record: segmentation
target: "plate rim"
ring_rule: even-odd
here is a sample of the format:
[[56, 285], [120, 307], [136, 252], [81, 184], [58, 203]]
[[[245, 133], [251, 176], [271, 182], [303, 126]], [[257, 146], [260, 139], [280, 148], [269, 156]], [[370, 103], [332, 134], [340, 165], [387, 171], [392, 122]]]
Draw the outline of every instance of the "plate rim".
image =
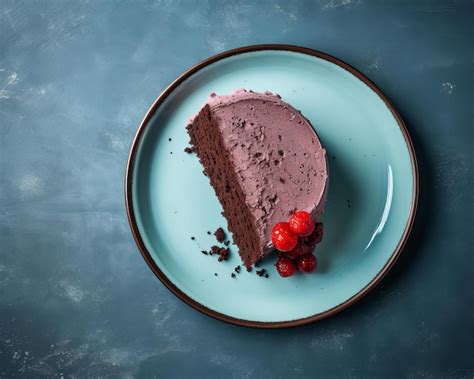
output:
[[[206, 315], [225, 322], [241, 326], [267, 329], [294, 327], [318, 321], [334, 315], [349, 307], [367, 295], [372, 289], [376, 287], [393, 266], [400, 255], [410, 235], [414, 222], [418, 203], [419, 191], [419, 171], [414, 146], [405, 123], [393, 104], [377, 85], [358, 70], [347, 63], [329, 54], [313, 49], [296, 45], [280, 44], [260, 44], [240, 47], [222, 52], [212, 56], [191, 67], [179, 76], [159, 95], [148, 109], [139, 126], [132, 141], [125, 172], [125, 203], [128, 221], [135, 241], [143, 258], [156, 277], [177, 297], [195, 309]], [[403, 233], [397, 245], [387, 261], [381, 269], [368, 284], [347, 300], [323, 312], [306, 317], [292, 320], [267, 322], [247, 320], [230, 316], [211, 309], [193, 299], [173, 284], [158, 266], [151, 256], [142, 239], [136, 221], [132, 198], [133, 171], [139, 145], [149, 122], [161, 105], [176, 88], [187, 79], [200, 70], [218, 61], [237, 55], [259, 51], [283, 51], [299, 53], [325, 60], [346, 70], [360, 80], [379, 96], [390, 111], [395, 119], [403, 135], [409, 153], [412, 170], [413, 184], [412, 190], [413, 194], [409, 213]]]

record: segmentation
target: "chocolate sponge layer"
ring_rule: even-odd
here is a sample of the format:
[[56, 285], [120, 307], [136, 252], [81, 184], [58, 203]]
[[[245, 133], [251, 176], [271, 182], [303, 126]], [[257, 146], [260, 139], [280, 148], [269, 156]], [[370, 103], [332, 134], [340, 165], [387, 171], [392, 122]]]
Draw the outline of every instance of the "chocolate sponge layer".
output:
[[190, 142], [194, 146], [200, 161], [204, 168], [204, 172], [209, 179], [224, 210], [223, 214], [228, 223], [228, 228], [233, 235], [234, 241], [239, 248], [239, 253], [246, 267], [249, 267], [260, 258], [259, 239], [254, 225], [255, 221], [245, 202], [245, 197], [238, 183], [235, 168], [224, 146], [216, 121], [212, 117], [210, 107], [206, 105], [187, 128], [191, 138]]

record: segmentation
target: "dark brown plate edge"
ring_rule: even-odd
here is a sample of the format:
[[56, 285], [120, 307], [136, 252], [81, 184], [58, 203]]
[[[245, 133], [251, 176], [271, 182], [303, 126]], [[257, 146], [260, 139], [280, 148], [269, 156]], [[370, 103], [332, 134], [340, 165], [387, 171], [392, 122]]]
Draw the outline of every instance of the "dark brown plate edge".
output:
[[[126, 167], [125, 180], [125, 205], [128, 219], [134, 239], [144, 259], [150, 268], [158, 278], [173, 294], [198, 311], [216, 319], [229, 323], [241, 326], [269, 329], [294, 327], [318, 321], [334, 315], [349, 307], [365, 296], [379, 283], [392, 267], [400, 255], [409, 237], [415, 218], [419, 194], [419, 177], [418, 166], [414, 147], [406, 126], [403, 120], [393, 104], [381, 90], [374, 83], [358, 70], [345, 62], [328, 54], [312, 49], [294, 45], [276, 44], [261, 44], [241, 47], [223, 52], [210, 57], [187, 70], [176, 79], [161, 93], [148, 110], [140, 124], [132, 143]], [[159, 107], [172, 92], [185, 80], [203, 68], [220, 60], [239, 54], [266, 50], [276, 50], [300, 53], [326, 60], [341, 67], [355, 76], [373, 90], [381, 99], [390, 111], [397, 122], [406, 142], [410, 156], [413, 179], [413, 197], [408, 220], [401, 238], [390, 258], [374, 278], [359, 292], [344, 302], [324, 312], [304, 318], [294, 320], [277, 322], [264, 322], [247, 320], [231, 317], [208, 308], [191, 298], [174, 285], [158, 267], [143, 243], [135, 220], [132, 198], [132, 175], [136, 156], [139, 144], [148, 123]]]

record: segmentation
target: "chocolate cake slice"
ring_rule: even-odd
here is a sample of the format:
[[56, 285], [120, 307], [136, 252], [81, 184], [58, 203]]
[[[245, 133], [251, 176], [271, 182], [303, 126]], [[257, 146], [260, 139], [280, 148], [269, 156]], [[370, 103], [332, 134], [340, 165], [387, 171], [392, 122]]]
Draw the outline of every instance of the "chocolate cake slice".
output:
[[244, 264], [248, 268], [272, 250], [271, 231], [274, 225], [278, 222], [287, 220], [293, 210], [307, 210], [315, 221], [323, 209], [328, 185], [328, 173], [326, 153], [309, 121], [302, 116], [300, 112], [287, 103], [283, 102], [279, 96], [269, 92], [259, 93], [243, 90], [238, 90], [230, 95], [222, 96], [211, 94], [207, 102], [195, 117], [191, 119], [187, 127], [191, 144], [197, 155], [223, 208], [223, 212]]

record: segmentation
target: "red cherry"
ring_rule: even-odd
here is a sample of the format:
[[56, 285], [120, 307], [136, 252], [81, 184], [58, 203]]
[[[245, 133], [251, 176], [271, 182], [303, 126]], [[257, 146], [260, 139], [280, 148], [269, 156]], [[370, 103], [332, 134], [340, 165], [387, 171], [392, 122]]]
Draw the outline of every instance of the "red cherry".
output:
[[280, 257], [277, 262], [276, 264], [276, 268], [278, 273], [281, 277], [289, 277], [295, 274], [296, 270], [296, 267], [294, 263], [289, 258], [285, 257]]
[[296, 247], [298, 240], [298, 236], [293, 233], [290, 229], [288, 222], [280, 222], [276, 224], [272, 230], [272, 242], [275, 248], [283, 252], [287, 252], [292, 250]]
[[291, 216], [289, 220], [290, 229], [296, 234], [303, 237], [308, 236], [314, 231], [315, 224], [311, 217], [309, 213], [305, 211], [295, 211]]
[[302, 239], [299, 239], [298, 243], [294, 249], [286, 253], [286, 256], [294, 260], [299, 256], [305, 254], [312, 253], [314, 248], [314, 246], [309, 245], [305, 243]]
[[299, 271], [305, 273], [310, 273], [314, 271], [316, 269], [317, 263], [316, 257], [312, 254], [306, 254], [298, 257], [297, 262], [297, 266]]
[[323, 237], [324, 228], [322, 223], [316, 223], [315, 226], [314, 231], [308, 236], [303, 239], [306, 244], [314, 246], [322, 241]]

